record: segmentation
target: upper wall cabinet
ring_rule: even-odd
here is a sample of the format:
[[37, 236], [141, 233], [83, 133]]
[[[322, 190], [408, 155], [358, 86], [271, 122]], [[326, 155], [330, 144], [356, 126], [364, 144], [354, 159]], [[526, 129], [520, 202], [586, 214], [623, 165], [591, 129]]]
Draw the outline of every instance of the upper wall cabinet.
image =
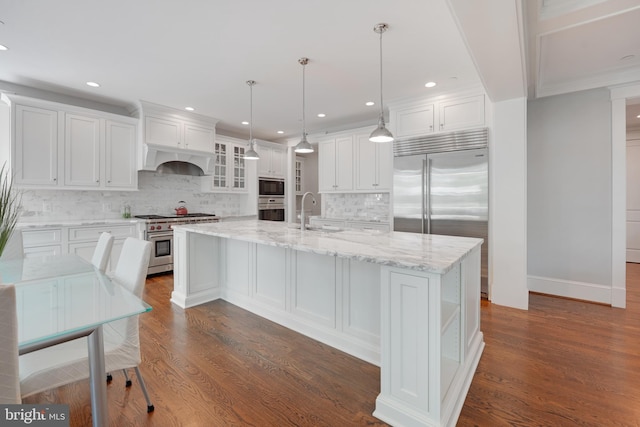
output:
[[242, 141], [234, 138], [223, 136], [218, 136], [214, 144], [214, 153], [213, 170], [210, 176], [204, 176], [202, 179], [202, 190], [205, 192], [248, 192], [248, 176], [251, 175], [248, 165], [248, 161], [244, 159], [245, 149], [247, 145], [246, 141]]
[[395, 138], [408, 138], [438, 132], [444, 132], [485, 126], [485, 114], [484, 95], [474, 95], [433, 101], [415, 102], [409, 104], [390, 106], [390, 120]]
[[340, 134], [342, 135], [332, 137], [319, 141], [318, 146], [319, 151], [318, 156], [319, 192], [348, 192], [353, 191], [354, 149], [354, 135], [350, 134]]
[[34, 106], [11, 103], [11, 110], [11, 168], [14, 175], [14, 181], [15, 185], [44, 186], [58, 186], [58, 166], [59, 110], [52, 108], [39, 108]]
[[11, 108], [11, 156], [10, 163], [16, 186], [26, 188], [44, 188], [133, 190], [137, 189], [136, 152], [137, 119], [84, 108], [24, 97], [4, 94], [2, 98]]
[[185, 112], [167, 107], [141, 101], [144, 126], [144, 143], [170, 148], [205, 152], [209, 154], [213, 153], [216, 136], [216, 126], [217, 120], [208, 117]]
[[356, 146], [356, 159], [355, 164], [356, 186], [356, 190], [390, 191], [392, 186], [393, 152], [393, 146], [391, 142], [383, 143], [376, 143], [369, 141], [370, 132], [363, 134], [359, 134], [355, 136]]
[[259, 141], [254, 147], [255, 150], [260, 157], [257, 165], [259, 177], [284, 178], [286, 177], [286, 147], [278, 144]]

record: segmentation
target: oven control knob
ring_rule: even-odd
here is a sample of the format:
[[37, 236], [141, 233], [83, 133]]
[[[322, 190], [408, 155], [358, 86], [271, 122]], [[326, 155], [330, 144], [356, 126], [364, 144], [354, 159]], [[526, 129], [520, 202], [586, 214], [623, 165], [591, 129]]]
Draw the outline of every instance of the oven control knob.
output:
[[155, 226], [151, 225], [150, 228], [151, 231], [155, 230]]
[[161, 230], [162, 228], [161, 224], [160, 226], [159, 224], [156, 228], [157, 230]]

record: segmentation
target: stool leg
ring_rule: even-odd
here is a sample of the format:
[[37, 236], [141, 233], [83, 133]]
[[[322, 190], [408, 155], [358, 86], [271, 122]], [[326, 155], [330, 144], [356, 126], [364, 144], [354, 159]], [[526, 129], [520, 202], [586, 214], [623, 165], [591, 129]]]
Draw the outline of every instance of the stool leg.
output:
[[136, 365], [135, 370], [136, 374], [147, 403], [147, 412], [149, 413], [154, 411], [154, 407], [150, 400], [143, 378], [139, 369]]

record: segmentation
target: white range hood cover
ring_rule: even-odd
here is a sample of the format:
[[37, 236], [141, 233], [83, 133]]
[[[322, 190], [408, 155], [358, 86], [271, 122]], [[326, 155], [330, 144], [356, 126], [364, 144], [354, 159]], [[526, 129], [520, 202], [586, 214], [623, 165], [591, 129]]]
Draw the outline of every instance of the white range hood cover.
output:
[[194, 164], [204, 171], [204, 175], [211, 175], [213, 171], [214, 158], [212, 153], [181, 149], [160, 145], [143, 143], [142, 146], [141, 165], [138, 170], [156, 171], [161, 164], [169, 162], [179, 161]]

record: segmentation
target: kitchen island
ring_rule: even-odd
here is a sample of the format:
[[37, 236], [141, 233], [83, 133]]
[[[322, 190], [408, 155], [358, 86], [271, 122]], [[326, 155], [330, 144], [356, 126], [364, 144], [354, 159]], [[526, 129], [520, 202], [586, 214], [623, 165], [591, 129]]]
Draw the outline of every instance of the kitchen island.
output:
[[455, 425], [484, 346], [480, 323], [480, 239], [407, 233], [351, 230], [301, 230], [285, 223], [265, 221], [238, 221], [210, 224], [177, 226], [174, 230], [174, 290], [171, 297], [173, 303], [184, 308], [221, 298], [240, 307], [379, 366], [381, 371], [381, 392], [377, 398], [374, 416], [395, 426], [444, 426]]

